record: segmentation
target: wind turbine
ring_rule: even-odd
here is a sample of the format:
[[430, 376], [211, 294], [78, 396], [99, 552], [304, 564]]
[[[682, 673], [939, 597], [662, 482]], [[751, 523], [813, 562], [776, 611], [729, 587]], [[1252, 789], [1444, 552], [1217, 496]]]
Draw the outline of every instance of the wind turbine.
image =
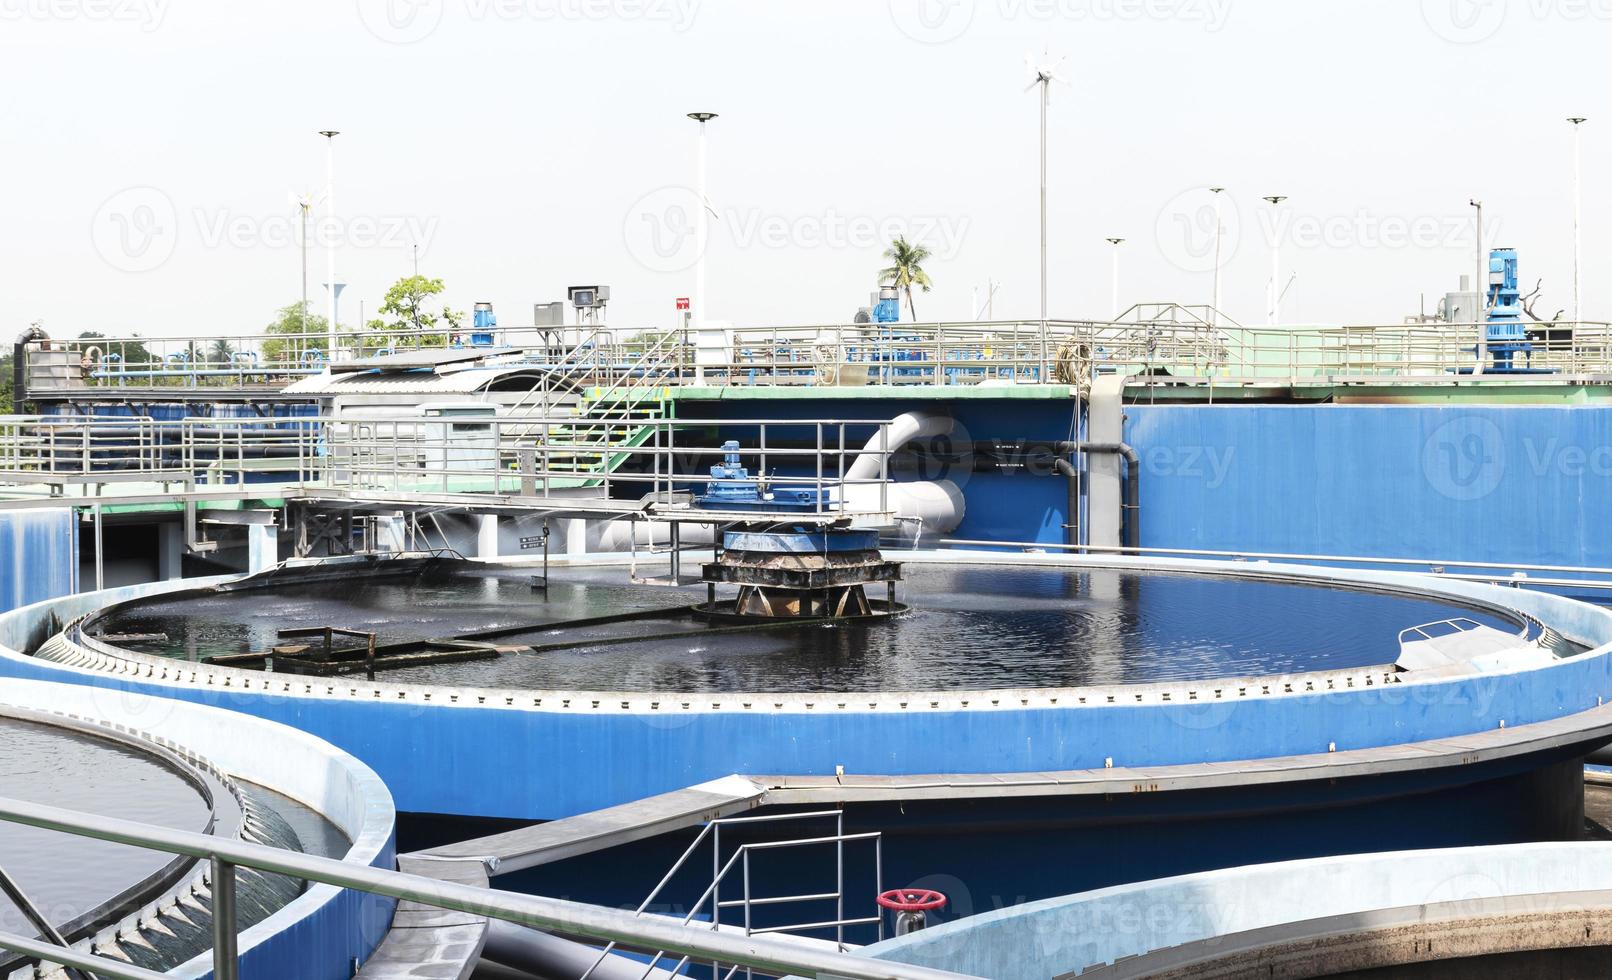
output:
[[308, 227], [309, 217], [315, 201], [311, 192], [299, 193], [291, 189], [288, 194], [293, 205], [299, 212], [301, 227], [301, 292], [300, 321], [301, 333], [307, 334], [308, 297], [307, 293], [308, 273]]
[[1052, 82], [1069, 84], [1061, 74], [1064, 58], [1053, 59], [1044, 49], [1042, 58], [1038, 63], [1033, 53], [1026, 55], [1026, 66], [1031, 80], [1023, 91], [1028, 92], [1041, 85], [1040, 126], [1041, 144], [1040, 159], [1040, 373], [1037, 380], [1046, 384], [1049, 361], [1048, 335], [1047, 190], [1047, 122]]

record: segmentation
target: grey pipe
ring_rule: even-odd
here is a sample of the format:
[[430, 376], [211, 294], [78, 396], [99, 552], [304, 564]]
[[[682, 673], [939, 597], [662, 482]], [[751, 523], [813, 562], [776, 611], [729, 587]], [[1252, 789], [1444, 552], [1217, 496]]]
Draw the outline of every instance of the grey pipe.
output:
[[1054, 460], [1055, 471], [1067, 477], [1068, 497], [1066, 516], [1066, 543], [1072, 546], [1080, 545], [1079, 535], [1080, 491], [1078, 470], [1071, 461], [1060, 456]]
[[1127, 547], [1140, 548], [1140, 507], [1139, 500], [1140, 466], [1139, 456], [1134, 448], [1123, 442], [1101, 443], [1059, 442], [1057, 446], [1059, 452], [1071, 454], [1083, 452], [1088, 453], [1120, 455], [1125, 459], [1127, 471], [1124, 504], [1126, 537]]
[[13, 411], [21, 414], [20, 409], [26, 397], [26, 375], [25, 368], [27, 344], [37, 340], [49, 340], [48, 334], [35, 323], [19, 334], [14, 344], [13, 383]]
[[[600, 961], [600, 951], [587, 945], [501, 920], [489, 920], [482, 956], [485, 960], [546, 980], [573, 980], [586, 974], [593, 980], [678, 980], [672, 972], [658, 968], [646, 972], [645, 964], [614, 954], [607, 955]], [[597, 960], [598, 966], [589, 973]]]

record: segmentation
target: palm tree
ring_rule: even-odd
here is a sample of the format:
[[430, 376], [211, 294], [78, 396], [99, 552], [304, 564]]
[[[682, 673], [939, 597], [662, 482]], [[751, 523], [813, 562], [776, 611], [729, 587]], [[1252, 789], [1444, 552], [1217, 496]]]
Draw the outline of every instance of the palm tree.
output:
[[893, 264], [880, 273], [881, 284], [894, 286], [904, 291], [913, 320], [917, 321], [912, 288], [916, 283], [924, 292], [931, 291], [931, 280], [922, 268], [922, 262], [931, 257], [931, 251], [923, 245], [909, 243], [904, 236], [897, 236], [883, 256]]
[[235, 351], [234, 347], [228, 339], [219, 338], [213, 341], [207, 351], [206, 357], [209, 362], [216, 363], [228, 364], [232, 361]]

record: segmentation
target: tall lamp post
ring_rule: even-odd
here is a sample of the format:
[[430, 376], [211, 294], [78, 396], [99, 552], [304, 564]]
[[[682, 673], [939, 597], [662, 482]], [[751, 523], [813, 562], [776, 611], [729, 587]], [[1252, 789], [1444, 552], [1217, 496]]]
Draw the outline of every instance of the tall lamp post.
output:
[[1037, 380], [1042, 383], [1048, 382], [1049, 357], [1048, 334], [1048, 217], [1048, 161], [1047, 121], [1050, 102], [1050, 89], [1052, 82], [1062, 80], [1055, 64], [1034, 65], [1032, 56], [1027, 56], [1033, 76], [1025, 91], [1041, 86], [1040, 110], [1040, 346], [1040, 367]]
[[1272, 269], [1267, 321], [1270, 326], [1279, 326], [1282, 289], [1280, 278], [1280, 229], [1275, 219], [1276, 210], [1288, 197], [1281, 195], [1273, 195], [1262, 198], [1272, 206], [1273, 219], [1271, 226], [1273, 232], [1272, 249]]
[[699, 124], [697, 163], [697, 191], [699, 211], [696, 227], [696, 277], [693, 321], [697, 329], [704, 324], [706, 293], [705, 252], [708, 244], [710, 208], [707, 187], [707, 123], [719, 116], [715, 112], [691, 112], [686, 115]]
[[1581, 190], [1581, 125], [1586, 121], [1586, 117], [1571, 117], [1567, 120], [1573, 127], [1573, 195], [1574, 203], [1573, 232], [1573, 249], [1574, 318], [1575, 330], [1582, 320], [1581, 236], [1582, 195]]
[[337, 300], [339, 289], [336, 283], [335, 260], [335, 239], [334, 178], [335, 168], [334, 139], [340, 132], [333, 130], [323, 130], [318, 133], [327, 139], [327, 183], [326, 187], [327, 249], [327, 323], [328, 341], [327, 358], [334, 360], [336, 349], [336, 332]]
[[1221, 254], [1223, 236], [1222, 203], [1222, 195], [1226, 188], [1222, 187], [1210, 187], [1210, 192], [1214, 195], [1214, 220], [1215, 226], [1213, 294], [1211, 311], [1212, 325], [1218, 329], [1220, 316], [1222, 263]]
[[1473, 308], [1473, 318], [1476, 329], [1476, 362], [1473, 372], [1474, 376], [1483, 374], [1487, 357], [1487, 327], [1485, 322], [1488, 292], [1488, 274], [1483, 231], [1483, 202], [1472, 198], [1469, 203], [1476, 210], [1475, 227], [1475, 276], [1474, 280], [1475, 300]]
[[1125, 242], [1125, 238], [1111, 237], [1105, 239], [1112, 247], [1111, 294], [1111, 318], [1116, 321], [1120, 313], [1119, 299], [1120, 269], [1120, 246]]

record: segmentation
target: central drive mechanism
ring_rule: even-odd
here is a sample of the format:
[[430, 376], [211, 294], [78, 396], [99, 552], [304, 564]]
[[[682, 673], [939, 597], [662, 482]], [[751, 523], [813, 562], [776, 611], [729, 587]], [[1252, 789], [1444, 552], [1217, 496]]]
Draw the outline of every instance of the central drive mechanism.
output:
[[[703, 577], [711, 593], [707, 609], [716, 612], [715, 591], [716, 584], [738, 584], [740, 592], [732, 607], [721, 612], [742, 617], [827, 619], [880, 617], [896, 611], [895, 584], [901, 577], [901, 563], [886, 561], [879, 552], [877, 531], [805, 528], [781, 530], [731, 530], [724, 533], [721, 558], [703, 567]], [[887, 597], [882, 601], [869, 600], [865, 588], [884, 584]]]
[[[875, 530], [770, 523], [739, 524], [723, 532], [720, 558], [703, 566], [703, 579], [708, 585], [708, 602], [695, 613], [711, 618], [771, 619], [867, 619], [887, 617], [901, 610], [895, 599], [895, 584], [901, 577], [901, 564], [882, 559]], [[753, 478], [742, 464], [738, 442], [725, 442], [722, 462], [712, 467], [705, 493], [695, 498], [696, 507], [730, 511], [765, 511], [777, 514], [820, 514], [834, 506], [821, 487], [775, 487], [762, 478]], [[738, 599], [719, 604], [716, 597], [717, 584], [739, 585]], [[885, 585], [885, 599], [869, 599], [867, 585]]]

